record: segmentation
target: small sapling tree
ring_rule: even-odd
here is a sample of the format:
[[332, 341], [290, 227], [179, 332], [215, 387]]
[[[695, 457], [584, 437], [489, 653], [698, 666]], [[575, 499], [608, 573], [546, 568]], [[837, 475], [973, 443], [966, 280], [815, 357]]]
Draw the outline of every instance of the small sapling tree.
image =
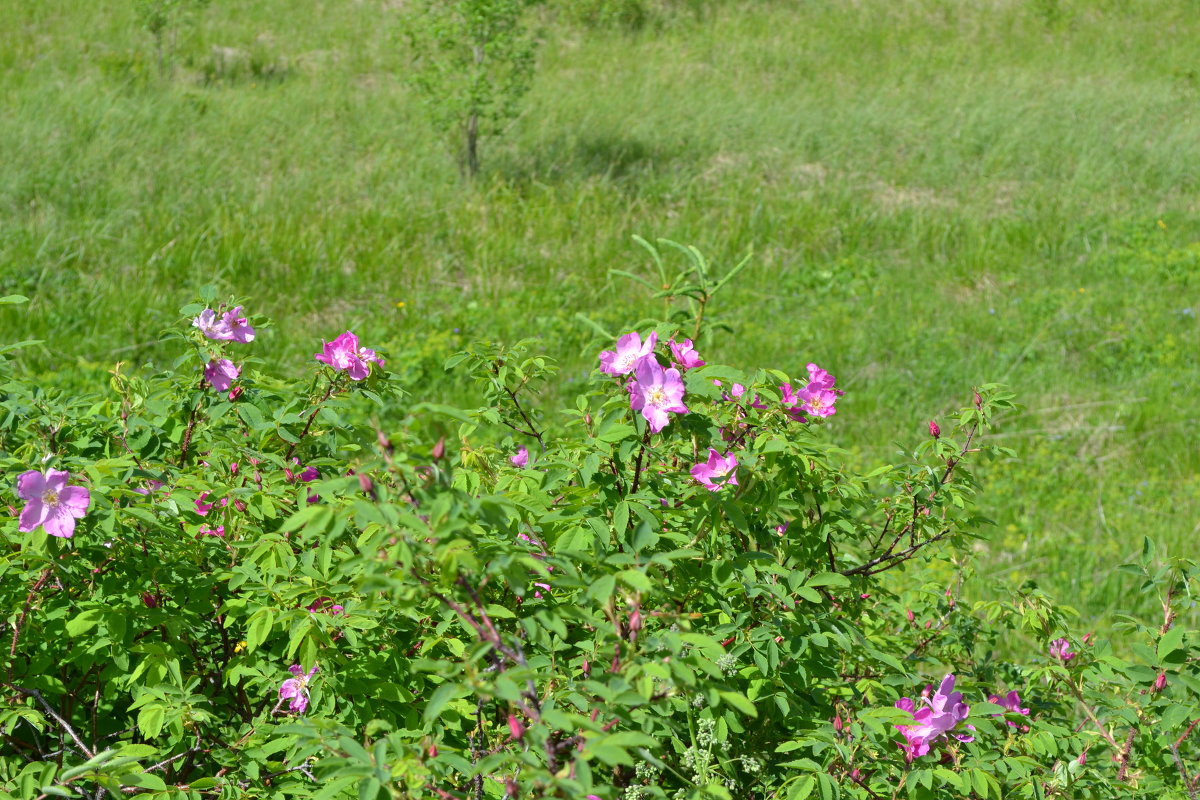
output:
[[535, 63], [536, 44], [524, 19], [528, 0], [416, 0], [406, 15], [403, 29], [411, 45], [413, 68], [410, 80], [425, 101], [434, 124], [457, 153], [462, 172], [473, 178], [479, 170], [479, 143], [482, 136], [499, 134], [505, 122], [516, 116], [520, 101], [528, 90]]

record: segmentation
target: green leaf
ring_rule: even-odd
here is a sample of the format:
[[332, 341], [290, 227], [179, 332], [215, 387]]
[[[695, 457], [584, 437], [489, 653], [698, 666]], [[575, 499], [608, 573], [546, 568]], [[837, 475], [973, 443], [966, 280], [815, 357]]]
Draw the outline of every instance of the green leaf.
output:
[[97, 626], [104, 615], [103, 609], [89, 609], [82, 612], [67, 622], [65, 628], [68, 635], [75, 638]]
[[752, 717], [757, 717], [757, 712], [753, 703], [742, 694], [737, 692], [727, 691], [719, 691], [718, 693], [721, 699], [737, 710], [746, 715]]
[[833, 572], [823, 572], [814, 575], [804, 582], [806, 586], [813, 587], [822, 587], [826, 586], [839, 587], [849, 586], [851, 582], [846, 576]]
[[269, 635], [274, 622], [274, 613], [270, 608], [262, 607], [252, 614], [247, 625], [246, 642], [248, 651], [257, 650], [260, 645], [264, 643]]
[[1160, 637], [1157, 649], [1158, 661], [1165, 661], [1172, 653], [1181, 648], [1185, 631], [1183, 627], [1173, 627]]
[[142, 734], [143, 738], [150, 739], [157, 737], [162, 728], [165, 716], [165, 709], [158, 705], [147, 705], [140, 710], [137, 719], [137, 725]]
[[456, 683], [448, 682], [439, 686], [430, 697], [426, 705], [423, 717], [427, 725], [439, 717], [446, 704], [456, 697], [461, 697], [467, 693], [466, 688]]

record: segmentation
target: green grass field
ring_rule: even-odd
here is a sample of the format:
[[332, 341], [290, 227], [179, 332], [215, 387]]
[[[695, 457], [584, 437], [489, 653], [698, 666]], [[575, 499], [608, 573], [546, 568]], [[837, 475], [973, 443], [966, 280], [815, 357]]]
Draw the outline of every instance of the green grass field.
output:
[[1200, 527], [1200, 450], [1196, 445], [1200, 287], [1200, 20], [1193, 1], [833, 0], [710, 3], [693, 12], [666, 13], [638, 31], [583, 28], [542, 9], [543, 45], [534, 88], [505, 138], [486, 144], [478, 184], [466, 185], [405, 84], [407, 62], [396, 19], [405, 4], [348, 0], [217, 0], [178, 28], [173, 75], [159, 76], [152, 39], [136, 25], [131, 1], [46, 0], [0, 6], [0, 294], [27, 294], [30, 305], [0, 309], [3, 340], [43, 339], [20, 359], [20, 367], [66, 387], [96, 386], [113, 363], [170, 359], [159, 334], [200, 286], [211, 282], [276, 320], [254, 349], [286, 370], [300, 372], [324, 339], [352, 326], [369, 343], [412, 359], [415, 395], [463, 392], [428, 366], [470, 339], [542, 336], [544, 351], [563, 362], [564, 394], [592, 363], [600, 341], [573, 317], [581, 311], [617, 331], [656, 306], [607, 269], [647, 269], [633, 234], [691, 242], [724, 265], [754, 249], [753, 263], [715, 309], [736, 332], [703, 344], [702, 352], [746, 367], [775, 366], [798, 373], [810, 359], [833, 371], [848, 391], [829, 432], [868, 463], [921, 440], [928, 420], [968, 402], [974, 383], [1007, 382], [1027, 409], [1003, 422], [997, 437], [1021, 458], [988, 469], [984, 507], [999, 524], [980, 551], [983, 572], [1016, 582], [1033, 579], [1082, 611], [1089, 628], [1136, 589], [1113, 569], [1151, 535], [1171, 554], [1194, 554]]

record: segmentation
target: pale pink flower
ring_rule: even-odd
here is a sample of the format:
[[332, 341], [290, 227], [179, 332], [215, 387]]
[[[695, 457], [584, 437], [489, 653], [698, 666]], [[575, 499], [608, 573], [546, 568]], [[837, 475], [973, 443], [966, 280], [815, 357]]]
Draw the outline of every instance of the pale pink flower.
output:
[[241, 316], [242, 306], [238, 306], [223, 313], [221, 323], [228, 332], [227, 336], [211, 338], [222, 338], [243, 343], [247, 343], [253, 340], [256, 334], [246, 318]]
[[701, 360], [690, 339], [686, 339], [678, 342], [673, 338], [669, 342], [669, 347], [675, 361], [681, 370], [685, 370], [706, 365], [706, 361]]
[[17, 478], [17, 495], [27, 503], [19, 518], [19, 532], [31, 532], [40, 526], [52, 537], [72, 538], [75, 526], [75, 519], [84, 517], [90, 504], [90, 492], [84, 487], [66, 485], [71, 475], [66, 471], [48, 469], [44, 474], [36, 470], [25, 471]]
[[725, 485], [738, 485], [736, 470], [738, 463], [736, 456], [731, 452], [723, 457], [717, 450], [710, 448], [707, 461], [696, 464], [690, 469], [690, 474], [710, 491], [717, 491]]
[[649, 355], [640, 360], [635, 369], [635, 382], [631, 391], [631, 408], [636, 411], [640, 411], [647, 421], [651, 430], [656, 433], [668, 424], [669, 420], [668, 412], [687, 413], [688, 409], [683, 403], [684, 387], [679, 371], [673, 368], [664, 370], [653, 355]]
[[615, 351], [604, 351], [600, 352], [601, 372], [612, 375], [623, 375], [632, 372], [641, 359], [651, 354], [657, 342], [657, 332], [651, 332], [644, 343], [637, 332], [632, 332], [622, 336], [618, 339]]
[[370, 363], [375, 362], [383, 367], [385, 361], [377, 356], [374, 350], [360, 347], [357, 336], [349, 330], [330, 342], [323, 342], [323, 352], [315, 355], [316, 360], [326, 363], [335, 369], [346, 371], [351, 379], [357, 381], [365, 379], [370, 373]]
[[213, 309], [205, 308], [193, 321], [193, 326], [200, 330], [203, 335], [210, 339], [217, 340], [227, 340], [231, 338], [231, 332], [228, 325], [224, 319], [219, 319]]
[[520, 446], [514, 455], [510, 457], [510, 461], [515, 467], [523, 469], [529, 464], [529, 454], [528, 449], [524, 446]]
[[204, 369], [204, 377], [213, 388], [220, 392], [228, 391], [232, 383], [240, 374], [240, 369], [228, 359], [214, 359], [207, 364]]
[[309, 701], [308, 683], [319, 669], [315, 664], [306, 675], [301, 666], [297, 664], [289, 667], [289, 671], [294, 677], [283, 682], [279, 690], [279, 696], [281, 700], [285, 699], [289, 700], [289, 710], [298, 714], [303, 714], [307, 709]]

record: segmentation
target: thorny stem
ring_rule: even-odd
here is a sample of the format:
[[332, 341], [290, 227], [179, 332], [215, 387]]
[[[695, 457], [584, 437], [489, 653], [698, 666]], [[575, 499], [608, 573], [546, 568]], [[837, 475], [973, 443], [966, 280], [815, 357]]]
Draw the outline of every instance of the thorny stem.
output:
[[7, 666], [7, 677], [10, 684], [13, 678], [12, 665], [16, 654], [20, 630], [31, 608], [33, 599], [45, 584], [52, 572], [51, 568], [45, 568], [29, 592], [25, 601], [21, 612], [13, 627], [13, 632], [10, 650], [10, 660]]
[[[947, 537], [951, 533], [949, 528], [944, 529], [934, 536], [922, 541], [915, 541], [916, 531], [915, 519], [919, 512], [917, 505], [917, 494], [913, 493], [913, 512], [914, 520], [902, 528], [895, 534], [882, 554], [857, 567], [840, 572], [845, 576], [860, 575], [870, 576], [886, 570], [909, 559], [919, 551]], [[979, 423], [975, 422], [970, 428], [963, 446], [957, 455], [948, 458], [946, 468], [934, 488], [934, 493], [948, 482], [952, 476], [955, 468], [970, 450], [974, 437], [978, 430]], [[898, 552], [894, 550], [906, 533], [912, 534], [912, 540], [908, 548]], [[892, 523], [892, 515], [888, 515], [884, 527], [884, 531]], [[879, 542], [884, 537], [880, 535]]]
[[309, 416], [303, 429], [299, 435], [296, 442], [290, 443], [289, 447], [284, 457], [285, 462], [291, 458], [297, 447], [304, 439], [308, 434], [317, 414], [320, 410], [325, 402], [331, 397], [337, 387], [337, 383], [331, 379], [324, 394], [313, 409]]
[[1178, 751], [1179, 746], [1187, 737], [1200, 721], [1200, 717], [1192, 722], [1188, 727], [1169, 748], [1180, 775], [1185, 788], [1188, 793], [1190, 800], [1197, 800], [1197, 793], [1196, 788], [1193, 782], [1189, 777]]
[[186, 464], [191, 440], [197, 420], [197, 414], [204, 400], [203, 390], [205, 382], [202, 378], [196, 388], [201, 393], [189, 413], [188, 422], [183, 436], [181, 441], [180, 454], [180, 465]]

